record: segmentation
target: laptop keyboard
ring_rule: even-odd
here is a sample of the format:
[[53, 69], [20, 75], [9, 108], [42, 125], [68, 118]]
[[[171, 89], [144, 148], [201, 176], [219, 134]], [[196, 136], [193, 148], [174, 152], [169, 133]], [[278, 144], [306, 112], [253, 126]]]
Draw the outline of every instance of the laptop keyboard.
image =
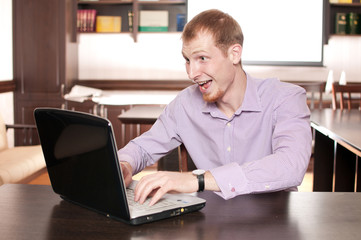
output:
[[169, 206], [176, 205], [175, 203], [167, 199], [160, 199], [157, 203], [152, 206], [149, 206], [149, 204], [151, 200], [151, 198], [146, 199], [146, 201], [142, 204], [139, 203], [134, 201], [134, 190], [132, 189], [127, 188], [127, 197], [128, 205], [133, 208], [135, 208], [138, 210], [156, 209], [157, 208], [167, 207]]

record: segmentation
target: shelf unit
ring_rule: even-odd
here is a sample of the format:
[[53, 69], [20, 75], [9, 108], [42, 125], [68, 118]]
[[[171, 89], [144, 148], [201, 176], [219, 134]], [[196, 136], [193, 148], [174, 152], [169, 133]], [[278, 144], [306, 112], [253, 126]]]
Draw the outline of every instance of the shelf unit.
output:
[[[330, 3], [330, 15], [328, 19], [329, 21], [329, 32], [331, 37], [331, 35], [344, 36], [361, 36], [361, 34], [335, 34], [335, 29], [336, 23], [335, 25], [336, 19], [336, 13], [349, 13], [354, 12], [358, 14], [361, 14], [361, 3], [357, 3], [353, 2], [355, 3]], [[360, 20], [359, 19], [361, 25], [361, 18]]]
[[[177, 14], [187, 14], [187, 0], [167, 0], [151, 1], [129, 0], [110, 0], [88, 1], [81, 1], [77, 0], [77, 9], [94, 9], [97, 11], [97, 15], [118, 16], [122, 16], [122, 32], [117, 34], [131, 34], [135, 42], [137, 41], [137, 36], [139, 33], [138, 29], [139, 23], [139, 11], [144, 10], [167, 10], [169, 13], [169, 32], [176, 32], [177, 28], [177, 20], [176, 18]], [[133, 14], [133, 29], [129, 30], [129, 22], [128, 13], [131, 11]]]

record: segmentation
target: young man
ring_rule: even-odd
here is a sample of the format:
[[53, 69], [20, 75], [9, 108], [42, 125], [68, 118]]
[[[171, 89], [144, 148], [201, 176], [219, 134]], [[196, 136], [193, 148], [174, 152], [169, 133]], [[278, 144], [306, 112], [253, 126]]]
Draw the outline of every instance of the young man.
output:
[[132, 174], [137, 173], [147, 166], [152, 164], [171, 150], [183, 143], [198, 169], [204, 169], [206, 173], [196, 176], [192, 173], [168, 172], [160, 172], [142, 177], [135, 190], [135, 200], [143, 203], [148, 196], [152, 196], [151, 205], [155, 203], [167, 192], [193, 192], [207, 190], [214, 191], [227, 200], [240, 194], [284, 190], [296, 190], [301, 183], [309, 162], [311, 151], [311, 133], [309, 121], [310, 112], [306, 104], [306, 95], [304, 89], [292, 84], [281, 82], [277, 79], [256, 79], [244, 72], [241, 63], [243, 36], [240, 26], [232, 17], [218, 10], [208, 10], [197, 15], [186, 25], [182, 35], [183, 44], [182, 53], [186, 62], [186, 70], [189, 77], [195, 84], [183, 90], [166, 108], [152, 128], [141, 136], [133, 140], [118, 153], [126, 183], [130, 183]]

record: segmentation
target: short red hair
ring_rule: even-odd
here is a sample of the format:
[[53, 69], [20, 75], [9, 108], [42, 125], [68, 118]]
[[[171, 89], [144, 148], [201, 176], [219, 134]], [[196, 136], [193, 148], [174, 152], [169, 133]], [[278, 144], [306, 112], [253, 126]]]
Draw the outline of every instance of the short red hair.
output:
[[240, 26], [237, 21], [228, 14], [216, 9], [210, 9], [212, 10], [207, 10], [198, 14], [190, 21], [186, 24], [182, 34], [182, 38], [183, 42], [188, 42], [192, 40], [197, 36], [199, 32], [206, 32], [210, 33], [213, 37], [215, 44], [226, 56], [228, 48], [232, 45], [237, 43], [243, 46], [243, 42], [244, 38], [243, 33]]

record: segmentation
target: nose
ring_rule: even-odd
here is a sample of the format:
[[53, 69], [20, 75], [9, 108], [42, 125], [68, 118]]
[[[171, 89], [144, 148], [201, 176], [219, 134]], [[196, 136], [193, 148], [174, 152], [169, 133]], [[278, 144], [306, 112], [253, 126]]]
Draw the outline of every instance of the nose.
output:
[[190, 62], [190, 63], [185, 66], [187, 66], [186, 69], [187, 67], [187, 72], [189, 79], [194, 81], [198, 79], [200, 75], [200, 73], [199, 68], [196, 63], [194, 63]]

